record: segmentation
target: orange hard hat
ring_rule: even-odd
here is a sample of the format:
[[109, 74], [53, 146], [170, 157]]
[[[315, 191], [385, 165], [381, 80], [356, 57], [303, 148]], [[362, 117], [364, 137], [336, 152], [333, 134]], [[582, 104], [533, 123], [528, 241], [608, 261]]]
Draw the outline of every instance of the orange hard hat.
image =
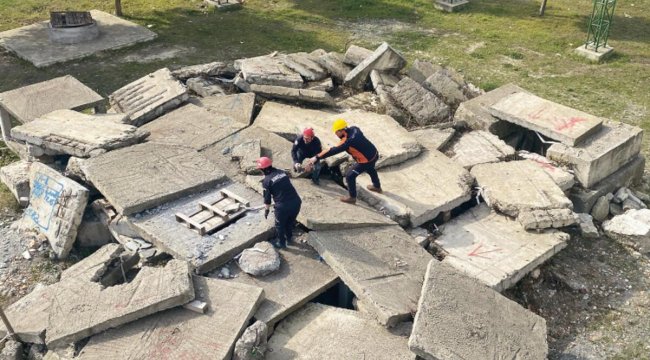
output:
[[257, 160], [257, 169], [264, 169], [270, 167], [272, 164], [272, 160], [268, 157], [262, 157]]

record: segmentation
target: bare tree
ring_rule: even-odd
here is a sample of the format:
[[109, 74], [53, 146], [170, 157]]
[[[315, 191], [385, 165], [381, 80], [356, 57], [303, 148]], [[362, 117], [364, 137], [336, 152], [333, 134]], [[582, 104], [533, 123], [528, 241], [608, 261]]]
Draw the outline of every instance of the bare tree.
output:
[[542, 3], [540, 9], [540, 13], [539, 11], [540, 16], [544, 16], [546, 6], [547, 2], [547, 0], [542, 0]]
[[121, 16], [123, 15], [122, 12], [121, 0], [115, 0], [115, 12], [116, 16]]

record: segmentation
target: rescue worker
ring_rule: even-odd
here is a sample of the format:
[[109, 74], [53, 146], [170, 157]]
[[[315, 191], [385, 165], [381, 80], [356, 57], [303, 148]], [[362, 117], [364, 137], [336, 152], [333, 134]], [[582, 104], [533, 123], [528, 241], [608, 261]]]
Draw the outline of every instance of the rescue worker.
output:
[[349, 153], [357, 163], [349, 169], [346, 174], [346, 180], [348, 188], [349, 196], [339, 199], [343, 202], [351, 204], [355, 204], [357, 195], [356, 186], [356, 177], [362, 173], [367, 172], [372, 180], [372, 185], [368, 185], [367, 189], [374, 192], [382, 193], [380, 182], [375, 166], [379, 156], [377, 149], [363, 134], [359, 128], [355, 126], [349, 126], [345, 120], [341, 119], [336, 119], [332, 126], [332, 130], [340, 140], [338, 145], [320, 153], [311, 159], [309, 163], [314, 163], [318, 161], [345, 151]]
[[[305, 128], [302, 133], [302, 135], [297, 137], [293, 144], [291, 152], [294, 163], [294, 169], [297, 173], [302, 171], [302, 164], [305, 159], [309, 159], [315, 156], [323, 150], [320, 140], [315, 135], [313, 128]], [[308, 164], [305, 171], [312, 171], [311, 176], [312, 182], [317, 185], [319, 185], [319, 178], [322, 167], [321, 163], [318, 161], [313, 164], [314, 165]]]
[[268, 218], [272, 199], [275, 204], [274, 208], [275, 214], [275, 224], [278, 241], [272, 245], [277, 248], [286, 248], [287, 243], [291, 242], [293, 228], [300, 210], [302, 202], [297, 192], [291, 183], [289, 177], [284, 171], [277, 169], [272, 166], [272, 160], [267, 157], [262, 157], [257, 160], [257, 169], [259, 169], [264, 173], [265, 177], [262, 182], [265, 208], [264, 217]]

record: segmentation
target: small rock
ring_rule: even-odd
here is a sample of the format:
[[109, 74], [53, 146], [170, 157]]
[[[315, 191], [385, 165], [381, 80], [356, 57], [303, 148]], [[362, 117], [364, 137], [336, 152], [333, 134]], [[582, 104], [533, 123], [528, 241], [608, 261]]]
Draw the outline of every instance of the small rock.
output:
[[593, 223], [593, 219], [591, 215], [584, 213], [578, 213], [577, 216], [578, 224], [580, 228], [582, 235], [587, 238], [594, 238], [599, 236], [598, 230]]
[[541, 274], [541, 271], [538, 267], [531, 272], [531, 277], [534, 279], [538, 279]]
[[621, 215], [625, 212], [621, 204], [619, 204], [612, 202], [609, 207], [609, 212], [612, 216], [616, 216]]
[[612, 201], [619, 204], [625, 201], [628, 197], [630, 193], [630, 190], [625, 187], [621, 187], [614, 195]]
[[220, 270], [219, 277], [226, 278], [230, 278], [231, 274], [229, 269], [228, 267], [224, 267]]
[[245, 330], [240, 339], [236, 343], [232, 359], [235, 360], [260, 360], [265, 358], [265, 354], [267, 350], [267, 327], [265, 323], [261, 321], [257, 321]]
[[30, 260], [32, 257], [29, 251], [30, 250], [26, 250], [21, 254], [24, 259]]
[[261, 242], [256, 244], [253, 248], [245, 249], [238, 260], [240, 268], [247, 273], [254, 276], [264, 276], [279, 269], [280, 265], [280, 257], [278, 253], [270, 242]]
[[592, 216], [594, 220], [601, 221], [606, 220], [610, 212], [610, 206], [609, 201], [606, 196], [601, 196], [596, 202], [591, 211]]
[[194, 300], [182, 306], [184, 307], [184, 308], [198, 313], [203, 314], [205, 313], [208, 307], [208, 303], [198, 300]]

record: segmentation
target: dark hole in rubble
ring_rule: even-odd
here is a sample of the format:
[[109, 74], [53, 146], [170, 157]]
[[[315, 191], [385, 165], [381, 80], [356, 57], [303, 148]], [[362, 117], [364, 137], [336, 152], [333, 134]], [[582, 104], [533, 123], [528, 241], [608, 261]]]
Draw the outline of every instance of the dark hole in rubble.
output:
[[506, 136], [502, 136], [499, 138], [516, 150], [523, 150], [545, 156], [547, 150], [551, 144], [551, 140], [546, 137], [531, 130], [527, 129], [515, 124], [510, 124], [511, 132]]
[[128, 283], [134, 279], [140, 270], [140, 268], [135, 266], [139, 263], [140, 257], [138, 253], [123, 252], [120, 256], [110, 260], [106, 265], [106, 269], [97, 281], [106, 287], [108, 287]]
[[351, 290], [342, 282], [339, 282], [337, 285], [330, 288], [326, 291], [311, 301], [313, 302], [336, 307], [354, 310], [353, 300], [355, 297]]

